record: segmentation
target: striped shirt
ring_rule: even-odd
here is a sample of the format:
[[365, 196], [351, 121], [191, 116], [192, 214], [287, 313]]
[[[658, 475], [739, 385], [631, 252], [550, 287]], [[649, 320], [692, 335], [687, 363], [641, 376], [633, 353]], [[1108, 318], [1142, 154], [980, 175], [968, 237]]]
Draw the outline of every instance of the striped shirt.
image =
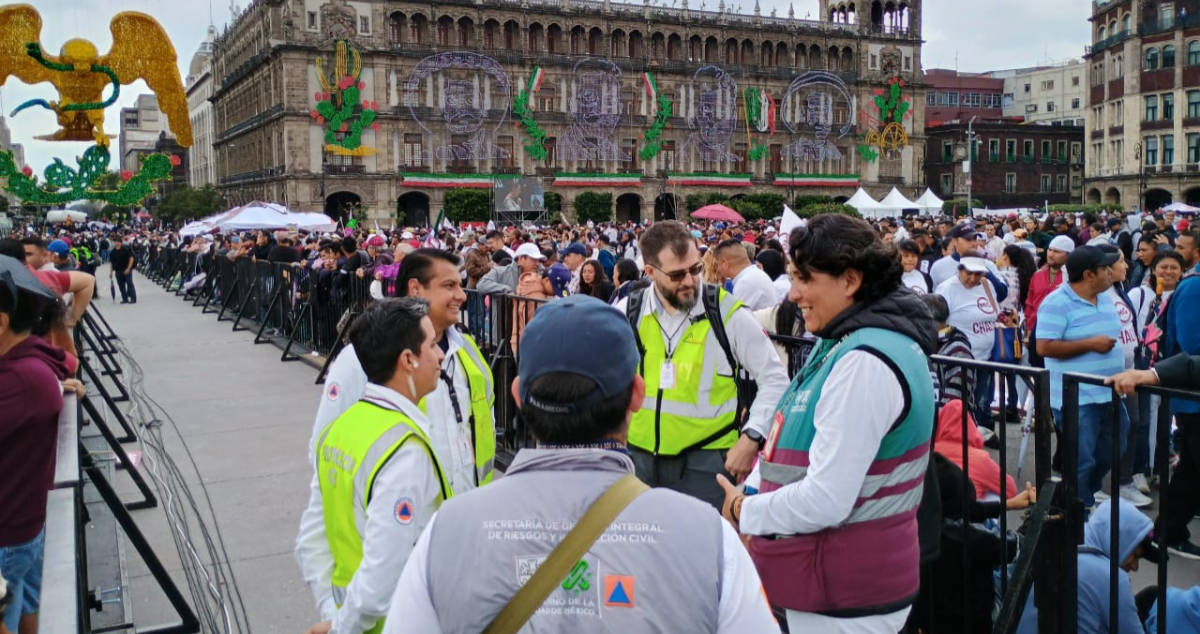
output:
[[[1113, 302], [1103, 292], [1095, 305], [1080, 297], [1069, 284], [1064, 283], [1049, 294], [1041, 304], [1037, 313], [1037, 339], [1044, 340], [1077, 341], [1100, 335], [1110, 337], [1119, 343], [1122, 325]], [[1124, 357], [1121, 345], [1115, 345], [1110, 351], [1103, 354], [1091, 351], [1069, 359], [1045, 358], [1045, 368], [1050, 371], [1052, 408], [1061, 408], [1063, 397], [1063, 373], [1072, 372], [1108, 376], [1121, 372], [1124, 368]], [[1079, 384], [1080, 404], [1106, 403], [1110, 401], [1111, 390], [1107, 387]]]

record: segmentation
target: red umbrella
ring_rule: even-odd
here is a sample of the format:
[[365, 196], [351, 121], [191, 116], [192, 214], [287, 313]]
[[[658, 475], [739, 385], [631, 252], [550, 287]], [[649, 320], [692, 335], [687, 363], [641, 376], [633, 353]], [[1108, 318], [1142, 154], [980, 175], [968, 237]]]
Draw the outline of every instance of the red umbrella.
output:
[[744, 218], [736, 211], [726, 206], [719, 204], [710, 204], [696, 210], [690, 214], [694, 218], [704, 219], [713, 221], [736, 222], [744, 222]]

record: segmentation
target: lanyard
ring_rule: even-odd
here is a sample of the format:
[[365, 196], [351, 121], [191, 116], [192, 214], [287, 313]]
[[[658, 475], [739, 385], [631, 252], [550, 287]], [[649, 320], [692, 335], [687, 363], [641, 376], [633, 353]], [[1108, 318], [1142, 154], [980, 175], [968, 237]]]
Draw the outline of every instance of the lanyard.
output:
[[461, 425], [464, 421], [453, 380], [444, 369], [441, 372], [441, 380], [445, 381], [448, 389], [449, 399], [453, 409], [457, 425]]
[[[690, 315], [685, 315], [680, 325], [676, 328], [674, 332], [667, 336], [666, 347], [666, 361], [672, 360], [674, 352], [678, 349], [678, 344], [674, 344], [675, 337], [686, 327], [692, 323]], [[659, 327], [660, 331], [667, 334], [657, 316], [657, 311], [651, 308], [651, 316]]]

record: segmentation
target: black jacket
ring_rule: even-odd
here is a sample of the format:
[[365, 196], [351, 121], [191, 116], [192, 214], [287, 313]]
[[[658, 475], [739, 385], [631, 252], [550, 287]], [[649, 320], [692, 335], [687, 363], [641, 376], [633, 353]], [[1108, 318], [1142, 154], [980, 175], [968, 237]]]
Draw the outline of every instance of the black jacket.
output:
[[1180, 353], [1157, 362], [1154, 368], [1160, 379], [1160, 383], [1163, 387], [1185, 389], [1200, 389], [1200, 355], [1189, 355], [1185, 353]]

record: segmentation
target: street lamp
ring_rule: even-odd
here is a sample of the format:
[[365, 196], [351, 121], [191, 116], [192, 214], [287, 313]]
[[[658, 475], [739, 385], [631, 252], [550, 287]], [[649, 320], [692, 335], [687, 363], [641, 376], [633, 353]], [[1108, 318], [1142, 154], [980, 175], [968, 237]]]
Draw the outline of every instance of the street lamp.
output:
[[977, 117], [973, 115], [969, 120], [966, 134], [967, 138], [967, 150], [966, 157], [964, 161], [964, 174], [966, 179], [967, 191], [967, 199], [966, 203], [968, 215], [973, 218], [972, 198], [973, 186], [971, 171], [971, 164], [973, 147], [975, 134], [973, 131], [973, 123]]
[[1134, 150], [1135, 160], [1138, 166], [1138, 179], [1137, 208], [1140, 213], [1144, 211], [1144, 193], [1146, 182], [1145, 164], [1142, 160], [1143, 147], [1141, 141], [1134, 144]]

